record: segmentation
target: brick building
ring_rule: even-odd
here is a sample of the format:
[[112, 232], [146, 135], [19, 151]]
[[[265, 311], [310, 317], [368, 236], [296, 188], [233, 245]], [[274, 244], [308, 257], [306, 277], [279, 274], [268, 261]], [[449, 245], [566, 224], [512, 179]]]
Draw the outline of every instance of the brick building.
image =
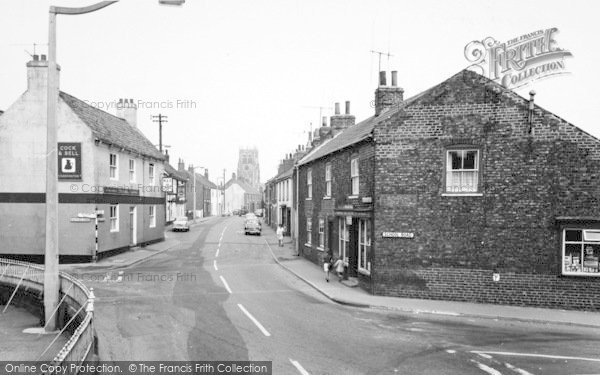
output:
[[375, 96], [375, 116], [348, 128], [315, 148], [299, 163], [299, 221], [300, 253], [318, 263], [327, 251], [343, 256], [348, 266], [348, 275], [356, 279], [362, 288], [379, 295], [595, 310], [600, 309], [600, 285], [598, 261], [600, 253], [600, 217], [598, 213], [600, 194], [600, 140], [533, 103], [533, 96], [528, 100], [478, 74], [465, 70], [424, 92], [405, 101], [393, 73], [392, 86], [386, 86], [384, 72]]

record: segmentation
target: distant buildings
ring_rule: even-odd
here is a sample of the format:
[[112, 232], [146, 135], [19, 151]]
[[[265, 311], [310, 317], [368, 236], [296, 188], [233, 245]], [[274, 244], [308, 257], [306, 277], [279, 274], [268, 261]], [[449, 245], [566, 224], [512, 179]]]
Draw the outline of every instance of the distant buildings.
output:
[[239, 210], [244, 209], [249, 212], [253, 212], [257, 209], [261, 208], [262, 196], [261, 192], [250, 185], [245, 181], [238, 179], [234, 173], [229, 181], [225, 185], [224, 196], [225, 212], [230, 213]]
[[239, 149], [239, 157], [237, 169], [237, 180], [244, 182], [256, 190], [260, 190], [260, 171], [258, 155], [258, 150], [254, 148], [250, 149]]

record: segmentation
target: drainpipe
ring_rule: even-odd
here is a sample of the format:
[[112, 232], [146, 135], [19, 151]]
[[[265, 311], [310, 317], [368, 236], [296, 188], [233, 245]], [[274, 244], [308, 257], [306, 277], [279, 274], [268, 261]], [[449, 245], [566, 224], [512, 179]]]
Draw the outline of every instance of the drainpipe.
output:
[[295, 199], [296, 203], [295, 216], [295, 222], [294, 224], [296, 229], [295, 244], [298, 257], [300, 255], [299, 238], [299, 234], [298, 236], [299, 230], [298, 224], [299, 222], [298, 218], [299, 214], [299, 169], [297, 164], [294, 166], [296, 182], [296, 190]]

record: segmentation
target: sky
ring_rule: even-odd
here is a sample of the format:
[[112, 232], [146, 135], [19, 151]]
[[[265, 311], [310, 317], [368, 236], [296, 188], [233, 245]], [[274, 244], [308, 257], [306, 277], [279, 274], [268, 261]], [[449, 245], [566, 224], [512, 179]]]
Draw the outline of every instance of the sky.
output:
[[[567, 74], [535, 81], [515, 91], [526, 98], [530, 90], [536, 90], [536, 103], [599, 138], [600, 128], [596, 113], [600, 80], [596, 65], [600, 60], [596, 26], [600, 2], [592, 1], [454, 0], [449, 1], [267, 0], [189, 0], [181, 7], [160, 6], [157, 0], [123, 0], [95, 13], [76, 16], [58, 15], [58, 63], [62, 66], [60, 89], [113, 114], [117, 98], [132, 98], [138, 104], [138, 126], [153, 143], [158, 144], [158, 125], [152, 122], [151, 115], [168, 115], [168, 123], [163, 126], [163, 143], [168, 146], [173, 166], [180, 157], [188, 164], [208, 168], [211, 181], [218, 182], [224, 168], [228, 177], [236, 171], [239, 148], [258, 147], [262, 182], [274, 176], [280, 159], [307, 141], [308, 132], [320, 124], [320, 115], [331, 116], [335, 102], [351, 101], [351, 112], [359, 122], [374, 113], [371, 103], [377, 83], [378, 57], [372, 50], [387, 52], [393, 56], [381, 58], [382, 71], [398, 70], [398, 83], [405, 91], [405, 98], [415, 95], [443, 81], [469, 65], [464, 53], [465, 46], [472, 41], [491, 37], [503, 42], [540, 29], [558, 28], [555, 40], [560, 48], [570, 51], [573, 56], [565, 60]], [[46, 53], [49, 5], [80, 6], [96, 2], [79, 0], [20, 0], [0, 2], [0, 110], [6, 110], [26, 89], [26, 64], [33, 52]]]

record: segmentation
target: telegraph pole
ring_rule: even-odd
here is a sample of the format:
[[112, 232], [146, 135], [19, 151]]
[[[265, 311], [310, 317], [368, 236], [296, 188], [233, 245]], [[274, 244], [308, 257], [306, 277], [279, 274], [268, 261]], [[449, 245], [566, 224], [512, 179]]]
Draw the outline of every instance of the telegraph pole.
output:
[[159, 113], [159, 115], [157, 116], [152, 116], [153, 122], [158, 122], [159, 126], [159, 150], [162, 154], [162, 146], [163, 148], [162, 141], [162, 124], [168, 122], [167, 119], [168, 117], [163, 115]]

